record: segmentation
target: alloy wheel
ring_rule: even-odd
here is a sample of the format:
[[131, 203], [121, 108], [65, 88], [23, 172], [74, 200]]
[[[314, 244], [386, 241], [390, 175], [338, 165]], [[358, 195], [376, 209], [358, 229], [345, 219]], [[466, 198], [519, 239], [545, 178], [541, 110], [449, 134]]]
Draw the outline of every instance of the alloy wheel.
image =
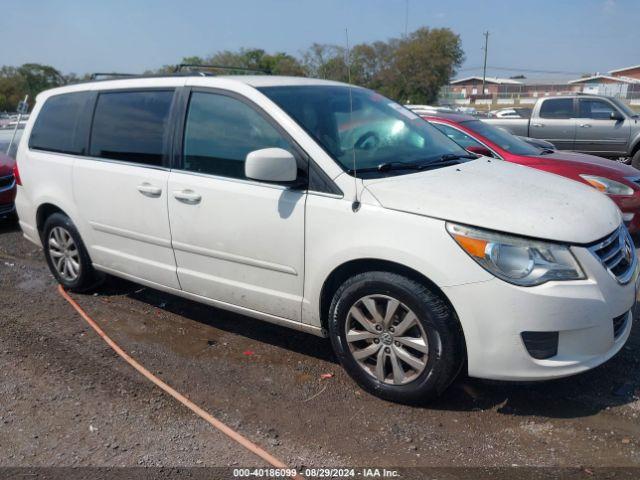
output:
[[79, 277], [81, 270], [80, 254], [78, 248], [69, 232], [63, 227], [55, 226], [49, 234], [48, 243], [48, 249], [51, 260], [56, 271], [63, 280], [70, 282], [74, 282]]
[[425, 330], [413, 311], [397, 299], [384, 295], [369, 295], [358, 300], [349, 310], [345, 324], [346, 339], [353, 357], [363, 370], [384, 384], [399, 385], [406, 384], [416, 379], [424, 370], [427, 364], [429, 349], [428, 340]]

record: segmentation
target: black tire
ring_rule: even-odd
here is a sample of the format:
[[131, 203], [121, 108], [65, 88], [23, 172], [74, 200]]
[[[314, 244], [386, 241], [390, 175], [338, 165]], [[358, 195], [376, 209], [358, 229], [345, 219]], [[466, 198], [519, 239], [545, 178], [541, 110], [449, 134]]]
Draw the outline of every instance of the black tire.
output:
[[[88, 253], [77, 229], [71, 220], [65, 215], [61, 213], [53, 213], [45, 221], [42, 233], [42, 241], [46, 260], [51, 272], [58, 282], [66, 289], [77, 292], [81, 292], [86, 291], [96, 286], [103, 281], [104, 276], [95, 271]], [[79, 272], [76, 278], [72, 280], [63, 277], [55, 267], [49, 240], [51, 233], [57, 226], [65, 230], [73, 240], [77, 249], [79, 261]]]
[[632, 157], [631, 161], [631, 165], [635, 168], [640, 170], [640, 149], [638, 149]]
[[[338, 360], [351, 377], [365, 390], [380, 398], [398, 403], [421, 404], [440, 395], [451, 383], [460, 371], [465, 357], [464, 340], [460, 324], [448, 304], [426, 286], [401, 275], [382, 271], [373, 271], [359, 274], [349, 279], [336, 291], [330, 307], [328, 324], [331, 341]], [[396, 299], [410, 309], [418, 319], [428, 340], [429, 351], [427, 355], [424, 370], [408, 383], [396, 385], [381, 381], [362, 367], [354, 357], [346, 338], [346, 325], [350, 309], [362, 299], [370, 295], [380, 295]], [[404, 346], [394, 342], [386, 351], [393, 349]], [[380, 338], [375, 342], [380, 344]], [[385, 365], [390, 365], [384, 360]]]

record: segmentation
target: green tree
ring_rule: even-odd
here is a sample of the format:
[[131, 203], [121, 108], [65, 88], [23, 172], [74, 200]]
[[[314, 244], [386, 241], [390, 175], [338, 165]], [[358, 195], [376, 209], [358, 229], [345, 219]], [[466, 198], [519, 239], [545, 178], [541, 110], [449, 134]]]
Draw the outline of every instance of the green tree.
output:
[[439, 89], [449, 82], [464, 59], [464, 53], [461, 46], [460, 37], [447, 28], [431, 29], [425, 27], [413, 32], [405, 39], [398, 41], [394, 54], [394, 58], [388, 80], [382, 89], [384, 93], [402, 102], [421, 103], [430, 103], [436, 99]]
[[0, 110], [5, 111], [15, 111], [18, 104], [26, 95], [29, 95], [29, 104], [33, 105], [35, 98], [41, 91], [59, 86], [66, 83], [65, 78], [52, 66], [30, 63], [17, 67], [4, 66], [0, 68]]
[[303, 53], [302, 59], [302, 63], [308, 76], [339, 81], [348, 81], [348, 72], [345, 55], [345, 48], [333, 45], [322, 44], [314, 43], [308, 50]]
[[347, 82], [350, 74], [352, 83], [376, 90], [400, 102], [427, 103], [436, 99], [439, 89], [449, 81], [463, 61], [464, 57], [459, 36], [448, 29], [430, 29], [425, 27], [417, 30], [405, 38], [359, 44], [354, 46], [349, 53], [349, 64], [347, 65], [344, 47], [332, 45], [314, 44], [302, 55], [302, 63], [310, 76]]
[[17, 73], [24, 81], [25, 92], [33, 102], [37, 94], [44, 90], [60, 86], [65, 84], [65, 79], [58, 70], [51, 66], [33, 63], [29, 63], [21, 66], [17, 69]]
[[[303, 76], [306, 72], [297, 58], [283, 52], [277, 52], [274, 54], [269, 54], [261, 49], [241, 49], [238, 51], [225, 51], [219, 52], [207, 58], [204, 63], [212, 65], [217, 65], [229, 67], [238, 67], [258, 70], [277, 75], [284, 75]], [[241, 69], [236, 73], [244, 73]]]

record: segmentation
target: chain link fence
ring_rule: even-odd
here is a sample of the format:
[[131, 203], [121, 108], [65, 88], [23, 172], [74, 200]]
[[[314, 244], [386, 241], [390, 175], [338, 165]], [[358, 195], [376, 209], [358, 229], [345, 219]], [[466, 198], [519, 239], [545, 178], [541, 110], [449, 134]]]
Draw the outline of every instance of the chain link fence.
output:
[[512, 85], [501, 85], [496, 91], [485, 94], [471, 94], [454, 91], [450, 86], [446, 86], [441, 89], [438, 99], [439, 105], [480, 106], [495, 108], [500, 108], [514, 106], [521, 106], [525, 107], [533, 105], [539, 98], [553, 96], [581, 93], [587, 93], [611, 96], [619, 99], [640, 111], [640, 84], [612, 83], [590, 83], [588, 84], [566, 84]]

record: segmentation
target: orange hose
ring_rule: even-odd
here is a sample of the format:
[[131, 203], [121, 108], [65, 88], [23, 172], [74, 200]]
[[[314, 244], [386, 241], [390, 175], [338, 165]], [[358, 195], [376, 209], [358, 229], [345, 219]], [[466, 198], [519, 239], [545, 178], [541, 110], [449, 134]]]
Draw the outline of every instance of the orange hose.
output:
[[[66, 299], [77, 312], [116, 353], [145, 377], [221, 432], [274, 467], [280, 469], [286, 469], [288, 468], [284, 463], [225, 424], [192, 402], [187, 398], [157, 377], [129, 355], [104, 332], [100, 327], [59, 284], [58, 290], [62, 297]], [[291, 478], [299, 480], [304, 480], [304, 477], [297, 475]]]

